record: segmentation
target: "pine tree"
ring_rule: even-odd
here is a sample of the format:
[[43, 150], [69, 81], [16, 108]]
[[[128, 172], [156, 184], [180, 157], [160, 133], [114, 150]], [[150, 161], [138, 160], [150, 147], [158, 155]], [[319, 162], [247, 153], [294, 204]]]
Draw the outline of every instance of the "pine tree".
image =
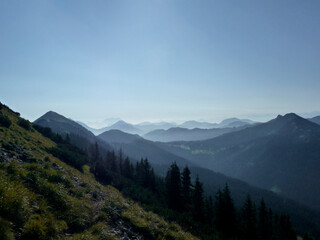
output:
[[241, 219], [242, 217], [241, 229], [242, 237], [247, 240], [255, 240], [257, 239], [256, 226], [256, 213], [254, 204], [252, 203], [250, 195], [248, 195], [246, 200], [243, 206], [242, 210], [242, 214]]
[[209, 196], [209, 197], [205, 199], [204, 204], [204, 209], [205, 209], [204, 213], [205, 221], [207, 224], [212, 226], [213, 225], [214, 209], [212, 196]]
[[99, 151], [99, 147], [97, 142], [95, 142], [95, 144], [90, 145], [89, 150], [90, 157], [90, 161], [92, 165], [97, 162], [100, 161], [101, 161], [100, 153]]
[[119, 153], [119, 171], [120, 175], [122, 175], [123, 165], [123, 155], [122, 148], [120, 148]]
[[186, 166], [183, 171], [182, 174], [182, 189], [181, 193], [182, 197], [183, 208], [186, 212], [189, 208], [190, 210], [191, 198], [191, 179], [190, 175], [191, 173], [188, 167]]
[[196, 221], [203, 222], [204, 220], [204, 206], [203, 189], [202, 184], [199, 180], [199, 177], [197, 176], [195, 181], [193, 195], [193, 204], [192, 202], [193, 208], [192, 207], [193, 213], [193, 217]]
[[220, 188], [216, 195], [215, 208], [215, 222], [217, 230], [221, 233], [224, 238], [231, 238], [235, 236], [237, 231], [236, 226], [236, 214], [234, 205], [228, 185], [226, 184], [225, 188], [221, 192]]
[[280, 227], [279, 225], [280, 234], [279, 235], [281, 240], [296, 240], [297, 238], [297, 236], [293, 228], [291, 223], [290, 218], [288, 215], [284, 214], [283, 213], [280, 217], [279, 223]]
[[272, 236], [272, 230], [271, 219], [270, 221], [269, 216], [264, 200], [262, 199], [260, 203], [260, 205], [258, 215], [259, 219], [258, 220], [258, 235], [259, 239], [264, 240], [270, 240]]
[[118, 170], [116, 162], [116, 156], [114, 151], [110, 152], [110, 151], [107, 152], [106, 161], [107, 169], [115, 173], [119, 171]]
[[181, 183], [180, 172], [179, 167], [175, 164], [177, 163], [173, 163], [167, 172], [165, 180], [166, 190], [167, 201], [169, 208], [173, 209], [174, 210], [181, 210], [181, 201], [182, 203], [181, 194]]
[[123, 167], [122, 172], [123, 176], [127, 178], [132, 179], [134, 174], [133, 171], [133, 167], [128, 157], [126, 157], [123, 163]]

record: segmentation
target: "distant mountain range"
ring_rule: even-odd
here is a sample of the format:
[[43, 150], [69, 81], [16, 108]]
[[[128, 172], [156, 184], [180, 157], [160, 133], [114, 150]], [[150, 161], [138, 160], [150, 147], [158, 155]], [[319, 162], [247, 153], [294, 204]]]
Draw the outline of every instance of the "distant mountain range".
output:
[[153, 123], [147, 122], [143, 122], [145, 123], [136, 124], [135, 127], [139, 128], [143, 133], [144, 134], [149, 133], [147, 132], [153, 131], [157, 129], [161, 129], [166, 130], [172, 128], [177, 127], [177, 125], [176, 123], [166, 122]]
[[309, 118], [308, 120], [317, 124], [320, 125], [320, 116], [315, 116], [317, 117]]
[[[96, 137], [79, 124], [56, 113], [49, 112], [34, 122], [43, 126], [52, 128], [53, 131], [63, 133], [76, 133], [82, 136], [86, 144], [96, 141], [117, 151], [121, 148], [124, 153], [132, 159], [139, 159], [146, 156], [159, 174], [164, 174], [164, 169], [174, 161], [181, 167], [188, 165], [195, 176], [199, 175], [204, 184], [204, 188], [208, 194], [214, 192], [227, 181], [232, 191], [237, 205], [244, 200], [246, 193], [251, 193], [252, 198], [257, 202], [263, 197], [266, 201], [270, 202], [275, 210], [288, 212], [292, 216], [293, 222], [298, 219], [304, 218], [303, 222], [312, 227], [319, 217], [316, 211], [311, 210], [288, 199], [278, 196], [277, 194], [291, 198], [308, 205], [314, 209], [319, 210], [319, 180], [320, 132], [320, 126], [317, 125], [294, 114], [280, 116], [269, 122], [252, 126], [241, 130], [227, 133], [206, 141], [158, 143], [146, 140], [139, 136], [122, 132], [118, 130], [109, 130]], [[251, 186], [235, 178], [248, 182], [253, 185], [271, 190], [275, 193]], [[217, 171], [235, 177], [231, 178], [213, 171]]]
[[[201, 129], [197, 128], [191, 129], [177, 127], [175, 128], [171, 128], [167, 130], [165, 130], [161, 129], [152, 131], [144, 135], [143, 134], [143, 138], [153, 141], [167, 142], [178, 141], [193, 141], [204, 140], [216, 137], [230, 132], [237, 131], [243, 128], [221, 128], [205, 129]], [[247, 126], [249, 125], [244, 125]]]
[[182, 157], [180, 157], [163, 149], [159, 144], [144, 139], [137, 135], [132, 135], [116, 130], [111, 130], [98, 136], [114, 147], [117, 152], [120, 148], [128, 156], [138, 159], [147, 157], [158, 174], [164, 176], [168, 165], [175, 161], [181, 168], [187, 165], [193, 174], [193, 178], [199, 176], [204, 185], [204, 191], [208, 194], [215, 192], [227, 182], [233, 194], [233, 195], [236, 206], [240, 207], [240, 203], [242, 203], [249, 192], [255, 202], [259, 202], [261, 198], [270, 203], [276, 211], [290, 213], [293, 221], [294, 222], [302, 217], [307, 215], [311, 218], [304, 218], [303, 222], [311, 226], [316, 220], [314, 214], [317, 215], [316, 211], [310, 210], [310, 209], [291, 200], [279, 196], [275, 193], [257, 188], [237, 179], [228, 177], [226, 175], [201, 167], [197, 166], [197, 162], [191, 162]]
[[98, 135], [99, 138], [112, 146], [116, 150], [122, 149], [124, 153], [133, 158], [139, 160], [142, 158], [148, 158], [150, 163], [159, 165], [163, 165], [167, 166], [175, 162], [181, 166], [190, 165], [196, 165], [183, 158], [166, 151], [159, 147], [151, 141], [144, 139], [138, 135], [129, 134], [118, 130], [110, 130]]
[[[106, 131], [111, 130], [119, 130], [127, 133], [134, 134], [145, 135], [150, 132], [157, 130], [167, 130], [171, 128], [175, 128], [194, 129], [196, 128], [201, 129], [226, 128], [230, 128], [247, 126], [256, 123], [256, 122], [246, 119], [230, 118], [223, 120], [220, 124], [214, 123], [203, 122], [193, 121], [187, 121], [179, 125], [175, 123], [165, 122], [154, 123], [146, 122], [141, 123], [137, 124], [131, 124], [124, 121], [120, 120], [113, 124], [99, 129], [97, 129], [90, 127], [86, 124], [78, 121], [78, 123], [96, 135], [98, 135]], [[199, 139], [207, 139], [209, 138], [200, 137]], [[195, 140], [199, 138], [196, 137], [195, 139], [189, 139], [191, 140]], [[212, 135], [206, 134], [210, 137]]]
[[162, 144], [158, 143], [157, 145], [174, 154], [189, 160], [203, 167], [208, 168], [245, 181], [256, 186], [271, 190], [278, 193], [320, 210], [320, 180], [319, 176], [320, 168], [320, 126], [296, 115], [292, 113], [284, 116], [279, 116], [271, 121], [238, 131], [225, 134], [209, 140], [189, 142], [178, 142]]

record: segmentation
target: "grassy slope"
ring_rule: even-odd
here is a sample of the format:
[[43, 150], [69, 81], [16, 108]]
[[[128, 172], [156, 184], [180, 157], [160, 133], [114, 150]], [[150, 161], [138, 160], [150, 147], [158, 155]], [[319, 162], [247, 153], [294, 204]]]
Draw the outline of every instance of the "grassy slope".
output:
[[32, 128], [29, 132], [17, 124], [19, 116], [3, 106], [1, 110], [3, 115], [8, 116], [12, 123], [10, 128], [0, 127], [0, 234], [0, 238], [9, 239], [20, 238], [31, 239], [120, 239], [126, 236], [132, 239], [198, 239], [192, 235], [181, 230], [179, 226], [173, 223], [168, 223], [154, 213], [145, 211], [136, 203], [123, 197], [120, 192], [110, 186], [103, 186], [97, 182], [91, 174], [87, 165], [82, 173], [69, 166], [46, 152], [46, 148], [55, 146], [54, 142], [44, 137]]

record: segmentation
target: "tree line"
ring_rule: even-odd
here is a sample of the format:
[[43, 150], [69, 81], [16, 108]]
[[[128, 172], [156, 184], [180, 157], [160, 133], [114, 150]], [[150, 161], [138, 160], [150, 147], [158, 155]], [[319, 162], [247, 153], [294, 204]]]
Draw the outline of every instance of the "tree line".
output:
[[[267, 207], [263, 198], [257, 207], [248, 195], [241, 209], [236, 209], [234, 204], [229, 186], [226, 184], [224, 188], [219, 190], [212, 196], [207, 196], [204, 194], [203, 185], [198, 176], [193, 180], [188, 166], [185, 166], [181, 172], [177, 163], [173, 163], [167, 170], [165, 177], [160, 177], [156, 175], [147, 158], [143, 158], [134, 164], [130, 160], [129, 158], [124, 156], [121, 149], [117, 155], [114, 151], [108, 153], [104, 158], [100, 155], [97, 143], [91, 148], [90, 155], [93, 166], [92, 171], [98, 180], [106, 184], [112, 184], [119, 188], [122, 192], [135, 200], [139, 201], [143, 206], [163, 216], [169, 220], [176, 221], [184, 228], [199, 236], [203, 239], [232, 239], [261, 240], [297, 240], [297, 235], [293, 228], [288, 215], [273, 213], [272, 209]], [[153, 196], [151, 202], [149, 196]]]
[[[143, 158], [139, 161], [133, 163], [128, 156], [124, 156], [121, 150], [117, 153], [114, 151], [109, 151], [105, 154], [101, 154], [97, 142], [85, 150], [81, 150], [70, 144], [70, 140], [68, 134], [64, 138], [57, 134], [53, 134], [49, 129], [36, 126], [37, 130], [58, 143], [56, 149], [48, 149], [49, 153], [55, 154], [67, 163], [72, 165], [81, 171], [81, 166], [85, 164], [89, 165], [92, 172], [97, 180], [104, 184], [110, 184], [114, 186], [127, 196], [138, 202], [147, 210], [153, 211], [170, 221], [174, 221], [180, 224], [185, 230], [189, 231], [203, 239], [213, 239], [217, 240], [221, 239], [272, 240], [297, 240], [297, 235], [293, 228], [288, 215], [275, 213], [268, 207], [262, 198], [257, 207], [249, 195], [239, 210], [235, 208], [231, 192], [227, 184], [221, 189], [211, 195], [207, 196], [204, 194], [203, 185], [198, 176], [192, 181], [190, 169], [186, 165], [181, 172], [178, 165], [174, 163], [169, 167], [164, 177], [157, 176], [147, 158]], [[304, 239], [312, 239], [310, 236], [306, 235]]]

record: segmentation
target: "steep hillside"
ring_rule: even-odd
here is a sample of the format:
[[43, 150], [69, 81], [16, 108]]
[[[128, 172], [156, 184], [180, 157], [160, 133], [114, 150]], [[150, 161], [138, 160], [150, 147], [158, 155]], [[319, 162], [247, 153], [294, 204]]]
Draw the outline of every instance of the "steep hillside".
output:
[[48, 149], [53, 148], [56, 144], [36, 131], [28, 121], [21, 119], [18, 115], [2, 105], [0, 105], [1, 116], [0, 134], [0, 239], [7, 239], [182, 239], [198, 239], [192, 235], [181, 230], [178, 225], [166, 222], [160, 217], [153, 213], [144, 211], [139, 205], [132, 201], [123, 197], [116, 189], [110, 186], [103, 186], [96, 181], [90, 172], [88, 166], [84, 166], [82, 173], [48, 153]]
[[249, 183], [263, 188], [268, 189], [293, 199], [297, 200], [314, 208], [320, 210], [320, 194], [319, 190], [320, 180], [318, 176], [320, 169], [320, 126], [302, 118], [294, 114], [288, 114], [284, 116], [279, 116], [275, 119], [266, 123], [262, 124], [236, 132], [226, 134], [222, 136], [206, 141], [173, 143], [161, 145], [164, 149], [187, 159], [191, 160], [199, 165], [245, 181]]

